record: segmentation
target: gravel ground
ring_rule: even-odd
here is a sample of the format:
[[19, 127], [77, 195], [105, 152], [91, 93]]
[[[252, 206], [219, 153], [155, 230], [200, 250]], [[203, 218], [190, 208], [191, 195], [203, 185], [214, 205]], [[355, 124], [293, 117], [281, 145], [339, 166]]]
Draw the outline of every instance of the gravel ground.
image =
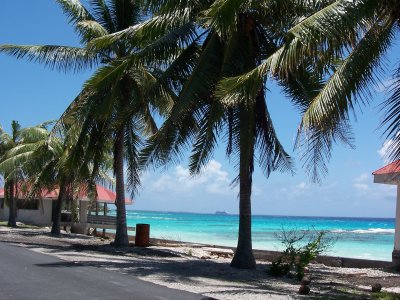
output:
[[95, 267], [105, 268], [137, 277], [144, 280], [169, 287], [198, 293], [216, 299], [236, 299], [240, 300], [277, 299], [372, 299], [371, 285], [377, 283], [382, 285], [385, 292], [399, 293], [400, 300], [400, 274], [381, 269], [353, 268], [344, 268], [330, 267], [319, 264], [311, 264], [309, 268], [311, 277], [310, 294], [306, 296], [301, 296], [297, 293], [300, 286], [299, 282], [294, 279], [284, 277], [280, 278], [271, 277], [266, 272], [270, 266], [270, 262], [258, 262], [256, 270], [242, 270], [234, 269], [229, 266], [230, 258], [217, 256], [210, 247], [198, 246], [190, 244], [181, 244], [164, 243], [147, 248], [130, 247], [124, 248], [113, 248], [110, 244], [110, 240], [64, 232], [60, 237], [54, 237], [49, 234], [49, 228], [19, 228], [13, 229], [0, 225], [0, 242], [7, 242], [36, 251], [53, 255], [61, 259]]

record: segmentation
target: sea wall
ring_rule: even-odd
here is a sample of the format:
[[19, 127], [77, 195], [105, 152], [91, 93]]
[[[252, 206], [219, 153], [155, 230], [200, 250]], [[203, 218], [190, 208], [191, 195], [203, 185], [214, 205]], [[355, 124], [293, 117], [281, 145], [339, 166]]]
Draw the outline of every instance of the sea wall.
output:
[[[320, 263], [329, 266], [335, 267], [356, 268], [391, 268], [392, 266], [391, 262], [387, 261], [372, 260], [351, 258], [330, 256], [318, 256], [315, 260], [316, 263]], [[257, 261], [274, 261], [283, 253], [278, 251], [260, 250], [253, 250], [253, 253]], [[228, 247], [216, 245], [206, 245], [174, 241], [155, 239], [150, 240], [155, 244], [162, 242], [166, 243], [187, 244], [196, 247], [202, 246], [207, 247], [212, 247], [224, 249], [230, 249], [235, 251], [235, 247]]]
[[[337, 267], [356, 268], [391, 268], [391, 262], [387, 261], [383, 261], [362, 259], [328, 256], [318, 256], [315, 260], [315, 262], [324, 264], [324, 265]], [[253, 250], [256, 260], [272, 261], [277, 259], [281, 253], [277, 251], [259, 250]], [[235, 248], [230, 248], [233, 250]]]

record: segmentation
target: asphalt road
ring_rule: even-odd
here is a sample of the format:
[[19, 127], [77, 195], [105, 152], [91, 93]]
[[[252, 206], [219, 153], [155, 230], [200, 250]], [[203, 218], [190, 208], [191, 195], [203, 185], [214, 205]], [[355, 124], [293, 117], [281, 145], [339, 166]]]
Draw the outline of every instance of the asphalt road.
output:
[[145, 300], [151, 299], [196, 300], [209, 298], [200, 295], [168, 288], [143, 281], [132, 276], [102, 269], [63, 261], [52, 256], [34, 252], [25, 248], [10, 245], [0, 241], [0, 300], [17, 299], [44, 299], [58, 300], [71, 299], [75, 300], [98, 299], [121, 299], [126, 300], [130, 299]]

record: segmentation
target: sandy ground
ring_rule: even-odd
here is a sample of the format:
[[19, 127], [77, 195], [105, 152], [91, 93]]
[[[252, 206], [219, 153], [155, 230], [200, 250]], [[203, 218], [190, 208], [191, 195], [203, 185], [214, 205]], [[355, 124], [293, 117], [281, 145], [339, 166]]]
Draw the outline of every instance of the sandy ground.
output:
[[230, 258], [218, 256], [212, 248], [196, 245], [165, 243], [147, 248], [130, 247], [116, 249], [110, 246], [110, 240], [63, 232], [61, 237], [57, 238], [50, 236], [48, 228], [21, 228], [13, 229], [0, 225], [0, 241], [9, 243], [28, 248], [34, 251], [53, 255], [63, 260], [96, 267], [104, 268], [134, 276], [143, 280], [174, 288], [198, 293], [213, 299], [236, 299], [240, 300], [277, 299], [366, 299], [372, 298], [371, 285], [379, 282], [383, 287], [383, 291], [389, 292], [400, 293], [400, 274], [380, 269], [363, 269], [330, 267], [319, 264], [311, 264], [309, 268], [312, 280], [310, 285], [311, 291], [308, 296], [300, 296], [297, 292], [300, 285], [297, 280], [285, 277], [277, 278], [267, 275], [270, 262], [257, 262], [257, 270], [242, 270], [234, 269], [229, 266]]

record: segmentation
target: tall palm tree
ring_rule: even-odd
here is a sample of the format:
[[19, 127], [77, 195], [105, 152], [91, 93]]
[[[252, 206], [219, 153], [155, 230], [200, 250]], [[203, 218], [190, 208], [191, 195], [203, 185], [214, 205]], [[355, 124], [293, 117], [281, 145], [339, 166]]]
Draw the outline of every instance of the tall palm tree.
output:
[[[171, 19], [171, 15], [175, 16], [177, 26], [196, 21], [199, 25], [197, 30], [203, 38], [199, 41], [193, 40], [201, 45], [201, 50], [188, 79], [179, 89], [179, 97], [168, 118], [160, 129], [152, 138], [143, 152], [142, 164], [152, 163], [162, 165], [181, 156], [182, 150], [191, 145], [192, 150], [189, 167], [192, 174], [199, 173], [211, 157], [220, 137], [226, 142], [226, 153], [228, 157], [233, 158], [238, 174], [234, 182], [239, 185], [239, 227], [238, 242], [231, 266], [239, 268], [255, 268], [255, 261], [252, 250], [251, 219], [251, 205], [252, 175], [257, 162], [267, 177], [275, 170], [292, 170], [292, 161], [278, 140], [266, 102], [266, 82], [264, 76], [257, 76], [260, 68], [280, 68], [276, 58], [282, 50], [285, 35], [289, 29], [304, 17], [312, 13], [314, 8], [310, 4], [296, 1], [244, 1], [226, 0], [204, 1], [169, 1], [149, 1], [148, 5], [159, 12], [155, 19]], [[304, 106], [308, 97], [307, 92], [308, 88], [317, 88], [321, 82], [312, 77], [313, 73], [303, 67], [296, 70], [297, 77], [291, 71], [280, 83], [298, 106]], [[120, 38], [135, 38], [138, 33], [133, 30], [119, 34]]]
[[117, 225], [114, 246], [128, 246], [125, 200], [124, 165], [126, 161], [128, 176], [128, 188], [134, 193], [140, 184], [137, 156], [142, 134], [147, 134], [156, 130], [156, 126], [151, 114], [152, 107], [161, 107], [167, 109], [171, 97], [163, 97], [168, 102], [159, 103], [156, 96], [159, 90], [165, 96], [168, 92], [160, 86], [156, 89], [152, 89], [152, 96], [146, 96], [150, 85], [156, 81], [156, 77], [142, 62], [151, 61], [157, 54], [157, 48], [145, 48], [130, 41], [124, 41], [101, 47], [94, 47], [90, 44], [94, 39], [126, 29], [132, 26], [138, 26], [144, 17], [139, 1], [125, 0], [92, 0], [88, 9], [79, 0], [56, 0], [60, 5], [81, 38], [82, 47], [52, 46], [28, 46], [4, 45], [0, 47], [0, 52], [41, 63], [51, 68], [66, 71], [78, 71], [89, 68], [99, 67], [85, 85], [82, 91], [63, 115], [58, 126], [66, 126], [72, 131], [77, 141], [71, 156], [77, 160], [81, 157], [88, 158], [86, 153], [92, 153], [94, 158], [93, 172], [97, 172], [102, 161], [103, 150], [109, 141], [113, 141], [114, 172], [116, 180]]

